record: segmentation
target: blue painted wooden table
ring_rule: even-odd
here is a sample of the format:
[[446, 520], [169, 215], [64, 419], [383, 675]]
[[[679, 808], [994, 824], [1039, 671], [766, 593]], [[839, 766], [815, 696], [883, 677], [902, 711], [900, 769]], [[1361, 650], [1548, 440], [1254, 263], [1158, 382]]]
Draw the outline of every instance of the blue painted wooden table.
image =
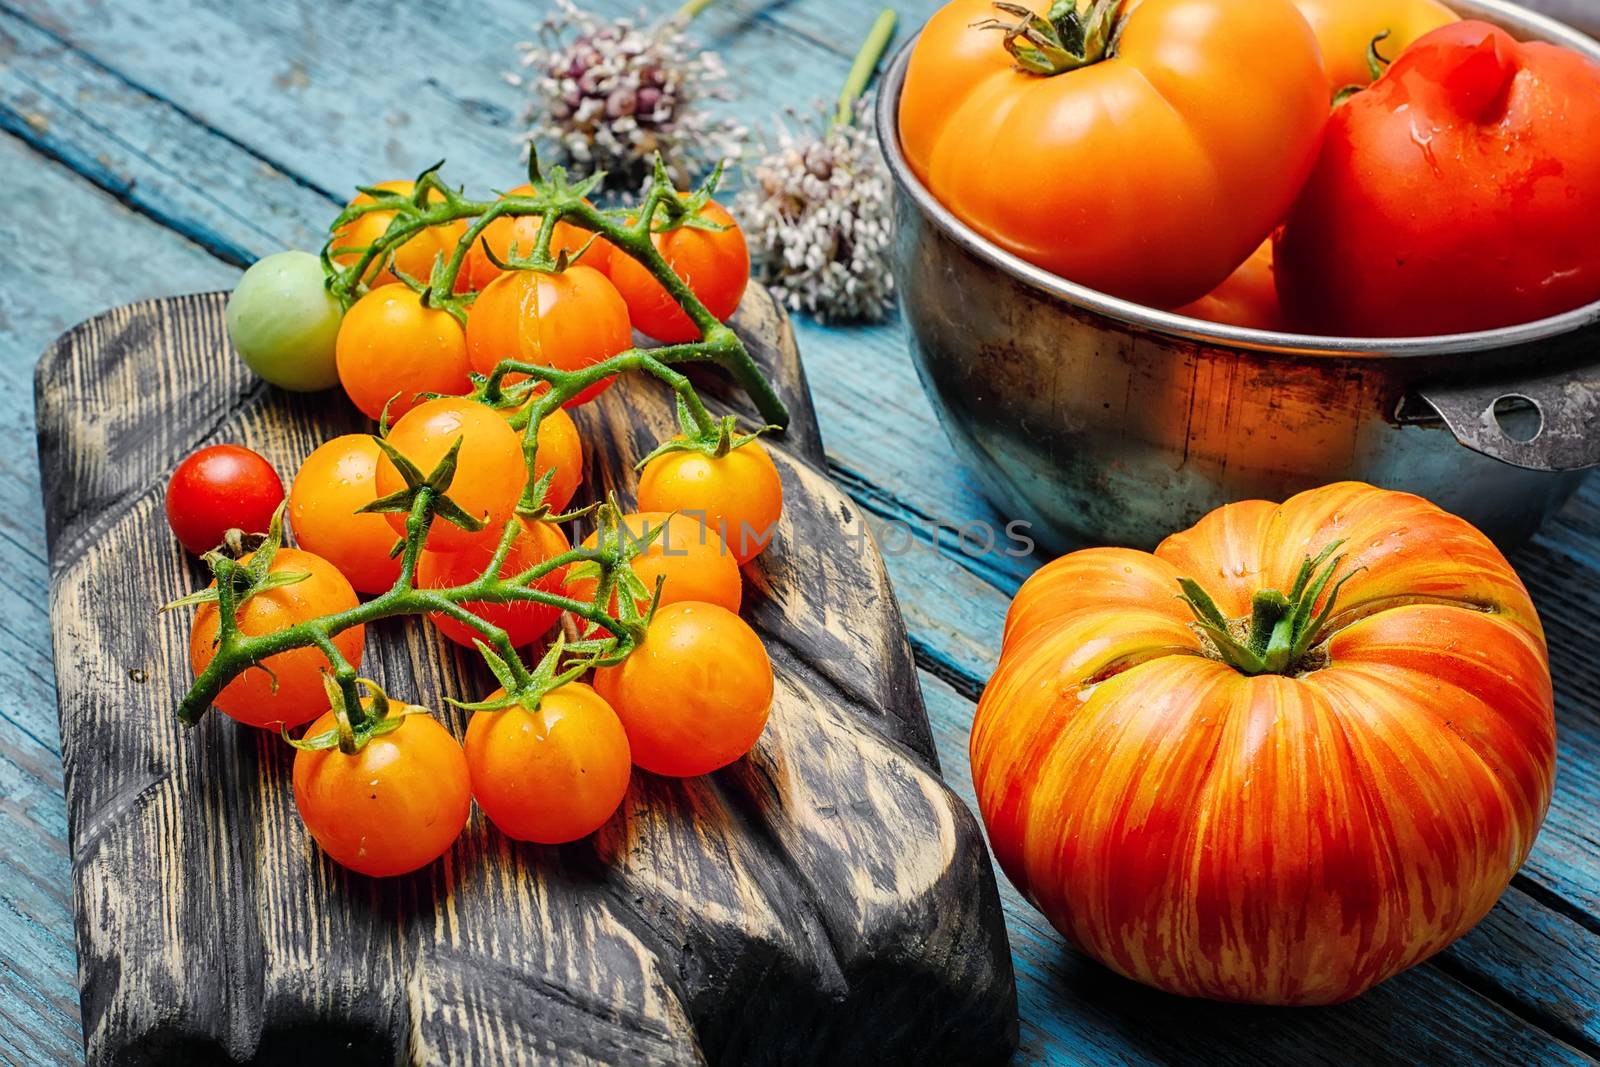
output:
[[[401, 5], [368, 0], [242, 4], [207, 0], [0, 0], [0, 383], [0, 884], [0, 1061], [24, 1065], [81, 1061], [69, 869], [47, 612], [47, 579], [34, 442], [31, 374], [36, 355], [60, 332], [97, 311], [132, 299], [230, 286], [243, 264], [281, 247], [318, 247], [321, 229], [355, 183], [410, 175], [445, 154], [453, 178], [481, 187], [514, 185], [518, 94], [501, 79], [544, 4], [490, 0]], [[1591, 1062], [1600, 1052], [1600, 669], [1592, 643], [1600, 628], [1600, 485], [1581, 494], [1516, 564], [1532, 586], [1550, 632], [1558, 695], [1560, 774], [1552, 815], [1527, 866], [1487, 921], [1448, 952], [1348, 1005], [1322, 1010], [1256, 1010], [1182, 1001], [1136, 987], [1077, 956], [1010, 890], [1005, 901], [1020, 987], [1023, 1062]], [[901, 325], [831, 330], [801, 321], [799, 332], [836, 478], [871, 514], [907, 619], [947, 777], [971, 801], [965, 742], [975, 699], [990, 671], [1008, 596], [1039, 560], [963, 554], [955, 528], [977, 519], [1003, 526], [955, 460], [914, 378]], [[858, 0], [722, 0], [694, 29], [732, 68], [737, 96], [727, 107], [765, 130], [782, 109], [833, 96], [878, 7]], [[1594, 0], [1541, 0], [1544, 8], [1600, 23]], [[935, 8], [934, 0], [895, 0], [908, 27]], [[594, 9], [626, 14], [632, 0], [602, 0]]]

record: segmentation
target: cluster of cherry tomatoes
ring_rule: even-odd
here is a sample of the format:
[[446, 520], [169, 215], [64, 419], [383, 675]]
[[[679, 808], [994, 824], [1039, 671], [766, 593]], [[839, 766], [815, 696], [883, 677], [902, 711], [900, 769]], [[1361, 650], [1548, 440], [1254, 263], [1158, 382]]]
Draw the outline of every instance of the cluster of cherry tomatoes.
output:
[[[221, 444], [190, 455], [175, 472], [165, 501], [170, 525], [196, 555], [219, 548], [233, 530], [268, 530], [264, 578], [233, 611], [239, 634], [261, 636], [356, 609], [362, 594], [383, 595], [400, 583], [407, 515], [361, 510], [407, 486], [388, 449], [428, 472], [455, 449], [448, 499], [483, 526], [480, 530], [434, 520], [415, 562], [414, 589], [460, 589], [483, 577], [508, 536], [498, 576], [507, 580], [573, 552], [562, 517], [584, 481], [584, 441], [568, 412], [557, 407], [538, 421], [532, 479], [544, 483], [543, 515], [517, 510], [530, 477], [517, 412], [482, 403], [474, 378], [508, 359], [566, 370], [584, 368], [631, 348], [633, 328], [665, 344], [699, 340], [699, 331], [649, 270], [599, 237], [558, 222], [550, 247], [570, 258], [559, 270], [502, 269], [539, 242], [539, 217], [496, 218], [465, 256], [454, 289], [471, 296], [465, 321], [429, 304], [416, 284], [455, 252], [466, 223], [425, 228], [375, 264], [367, 291], [327, 329], [323, 308], [305, 285], [291, 298], [258, 280], [291, 276], [304, 261], [275, 266], [229, 303], [230, 334], [253, 368], [296, 389], [332, 385], [306, 358], [318, 337], [334, 337], [337, 379], [357, 408], [388, 425], [382, 439], [360, 433], [328, 440], [302, 461], [287, 493], [269, 462], [245, 448]], [[311, 835], [333, 860], [364, 874], [388, 877], [420, 868], [444, 853], [464, 828], [473, 798], [499, 830], [518, 840], [557, 844], [592, 834], [619, 808], [634, 766], [669, 777], [707, 774], [747, 754], [763, 731], [775, 685], [771, 663], [756, 633], [740, 618], [741, 566], [767, 547], [783, 507], [779, 473], [759, 439], [730, 437], [725, 423], [720, 442], [677, 438], [642, 467], [634, 514], [614, 516], [608, 534], [640, 545], [627, 565], [640, 581], [613, 589], [603, 611], [618, 620], [617, 597], [655, 591], [626, 615], [641, 619], [642, 635], [625, 660], [595, 669], [589, 683], [545, 669], [561, 661], [561, 636], [539, 670], [548, 687], [488, 695], [473, 711], [463, 744], [426, 712], [367, 685], [368, 728], [355, 745], [330, 680], [330, 651], [359, 668], [367, 636], [363, 624], [339, 629], [329, 641], [275, 653], [225, 684], [213, 705], [246, 726], [286, 731], [311, 724], [297, 743], [293, 779], [296, 803]], [[714, 226], [671, 228], [651, 241], [709, 311], [726, 320], [741, 300], [750, 267], [743, 236], [728, 212], [709, 200], [696, 208]], [[496, 600], [429, 612], [432, 626], [454, 643], [485, 648], [473, 617], [501, 629], [517, 649], [546, 641], [563, 623], [562, 607], [527, 599]], [[394, 213], [372, 210], [335, 232], [332, 260], [350, 263], [388, 231]], [[600, 596], [595, 567], [561, 564], [532, 587], [583, 605]], [[191, 625], [190, 659], [197, 678], [217, 656], [224, 611], [202, 602]], [[568, 400], [569, 409], [590, 401], [610, 383], [608, 379]], [[565, 629], [592, 638], [594, 622], [570, 617]], [[278, 547], [278, 515], [285, 515], [295, 545]], [[411, 182], [382, 187], [410, 196]]]

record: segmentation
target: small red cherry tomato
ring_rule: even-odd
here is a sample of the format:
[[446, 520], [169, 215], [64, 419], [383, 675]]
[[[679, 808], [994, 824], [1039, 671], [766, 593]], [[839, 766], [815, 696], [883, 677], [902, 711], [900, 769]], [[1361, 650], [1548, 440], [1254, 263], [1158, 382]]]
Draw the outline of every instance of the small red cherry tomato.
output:
[[165, 510], [172, 530], [187, 550], [197, 556], [221, 545], [228, 530], [236, 528], [250, 534], [267, 532], [273, 513], [285, 498], [282, 482], [270, 463], [256, 452], [238, 445], [224, 444], [201, 449], [184, 460], [175, 471], [166, 491]]
[[[713, 200], [700, 211], [701, 218], [727, 227], [719, 232], [685, 226], [652, 236], [652, 241], [666, 261], [714, 316], [724, 322], [737, 310], [750, 277], [751, 263], [746, 240], [735, 219]], [[699, 339], [700, 331], [650, 272], [631, 257], [619, 251], [611, 256], [608, 268], [611, 279], [626, 303], [633, 328], [663, 343], [684, 343]]]

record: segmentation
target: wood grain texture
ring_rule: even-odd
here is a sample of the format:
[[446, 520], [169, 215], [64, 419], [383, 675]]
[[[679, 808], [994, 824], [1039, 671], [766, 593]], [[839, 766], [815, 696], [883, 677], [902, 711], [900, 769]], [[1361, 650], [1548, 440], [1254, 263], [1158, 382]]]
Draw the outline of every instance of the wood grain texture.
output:
[[[933, 743], [895, 601], [860, 514], [828, 481], [797, 355], [782, 315], [756, 291], [735, 322], [795, 410], [795, 430], [775, 449], [787, 502], [775, 547], [747, 568], [747, 617], [765, 635], [779, 683], [769, 728], [752, 757], [711, 777], [679, 782], [638, 774], [620, 815], [591, 840], [560, 849], [514, 846], [477, 817], [447, 859], [412, 877], [381, 883], [345, 874], [315, 852], [292, 810], [286, 745], [215, 715], [186, 735], [170, 712], [188, 681], [184, 617], [151, 615], [153, 606], [202, 580], [162, 528], [161, 491], [175, 458], [210, 440], [240, 440], [288, 471], [320, 440], [360, 426], [332, 397], [293, 397], [255, 383], [225, 348], [219, 294], [137, 304], [94, 319], [68, 334], [40, 363], [38, 401], [66, 786], [72, 834], [84, 1024], [90, 1063], [289, 1062], [340, 1045], [353, 1063], [786, 1062], [865, 1055], [993, 1060], [1015, 1043], [1015, 990], [993, 876], [975, 819], [938, 778]], [[628, 491], [632, 462], [672, 427], [670, 404], [650, 383], [628, 380], [583, 413], [591, 489]], [[415, 621], [385, 628], [362, 667], [402, 695], [478, 695], [491, 684], [480, 668]]]

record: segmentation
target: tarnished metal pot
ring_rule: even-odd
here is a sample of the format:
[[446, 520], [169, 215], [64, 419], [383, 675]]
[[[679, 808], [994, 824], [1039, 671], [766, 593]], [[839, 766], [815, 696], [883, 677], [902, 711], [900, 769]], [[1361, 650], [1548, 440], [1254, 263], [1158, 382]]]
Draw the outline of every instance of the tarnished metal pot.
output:
[[[1278, 499], [1329, 481], [1356, 479], [1417, 493], [1470, 520], [1506, 547], [1528, 539], [1600, 460], [1600, 303], [1542, 322], [1484, 333], [1392, 341], [1291, 336], [1214, 325], [1128, 303], [1065, 281], [990, 244], [946, 211], [913, 175], [900, 151], [896, 118], [909, 44], [894, 61], [881, 90], [876, 121], [897, 184], [897, 272], [920, 375], [953, 441], [1007, 518], [1028, 520], [1040, 541], [1060, 549], [1091, 543], [1149, 547], [1223, 503], [1252, 498]], [[1552, 40], [1600, 58], [1600, 44], [1559, 23], [1498, 0], [1462, 0], [1452, 5], [1463, 15], [1497, 23], [1521, 39]]]

